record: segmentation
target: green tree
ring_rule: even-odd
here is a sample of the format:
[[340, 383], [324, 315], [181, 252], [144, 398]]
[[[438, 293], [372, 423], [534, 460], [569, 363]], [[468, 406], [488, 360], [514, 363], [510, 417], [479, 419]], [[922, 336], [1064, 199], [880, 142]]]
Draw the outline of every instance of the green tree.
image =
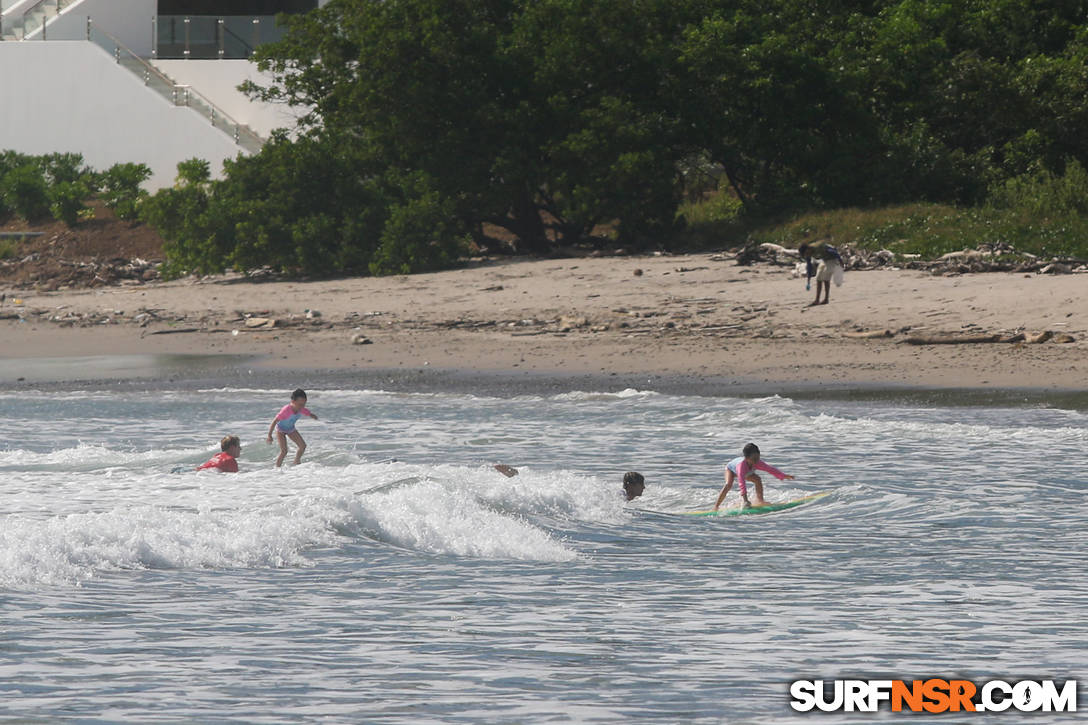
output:
[[165, 240], [164, 249], [167, 259], [163, 269], [164, 276], [171, 277], [193, 272], [202, 273], [222, 272], [226, 267], [224, 260], [228, 258], [233, 245], [223, 243], [222, 235], [215, 235], [215, 224], [208, 214], [211, 184], [210, 164], [197, 158], [179, 162], [176, 182], [173, 187], [161, 190], [141, 204], [140, 219], [158, 230]]
[[114, 211], [118, 218], [125, 220], [137, 219], [139, 213], [139, 205], [148, 194], [140, 187], [151, 175], [151, 170], [145, 163], [117, 163], [101, 174], [102, 198], [107, 207]]
[[48, 189], [49, 209], [55, 219], [63, 222], [71, 228], [79, 222], [82, 213], [89, 209], [84, 201], [93, 193], [83, 180], [74, 181], [63, 181], [55, 183]]
[[1083, 0], [574, 0], [333, 0], [314, 12], [290, 18], [284, 39], [261, 47], [258, 63], [274, 77], [270, 87], [245, 86], [254, 97], [305, 110], [295, 137], [279, 136], [258, 154], [228, 162], [221, 181], [195, 180], [149, 198], [146, 213], [171, 241], [174, 271], [269, 267], [292, 273], [401, 272], [452, 264], [467, 236], [485, 248], [487, 225], [503, 226], [516, 236], [518, 250], [545, 253], [558, 245], [589, 239], [603, 227], [625, 244], [647, 244], [669, 237], [693, 166], [719, 176], [747, 213], [774, 214], [810, 207], [926, 201], [978, 204], [1008, 179], [1062, 175], [1071, 161], [1088, 166], [1088, 4]]
[[7, 206], [28, 222], [36, 222], [50, 215], [49, 189], [42, 169], [38, 164], [31, 161], [9, 169], [0, 181], [0, 193], [5, 199]]
[[668, 225], [679, 195], [676, 162], [688, 148], [677, 141], [675, 116], [660, 108], [663, 61], [680, 29], [669, 2], [646, 3], [636, 10], [619, 0], [518, 2], [514, 0], [396, 0], [389, 2], [338, 0], [292, 22], [286, 39], [262, 48], [259, 64], [277, 77], [272, 88], [249, 90], [260, 98], [313, 108], [303, 125], [341, 145], [360, 145], [377, 167], [423, 174], [432, 181], [434, 195], [457, 217], [457, 224], [478, 233], [485, 221], [508, 228], [520, 238], [520, 248], [545, 252], [555, 243], [581, 240], [600, 222], [617, 222], [620, 236], [636, 237], [643, 231]]

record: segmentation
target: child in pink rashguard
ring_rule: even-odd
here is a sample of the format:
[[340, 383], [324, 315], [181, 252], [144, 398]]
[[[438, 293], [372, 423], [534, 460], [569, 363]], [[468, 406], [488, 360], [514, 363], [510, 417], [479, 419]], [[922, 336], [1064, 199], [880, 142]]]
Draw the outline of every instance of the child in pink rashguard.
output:
[[296, 444], [297, 450], [294, 463], [299, 464], [306, 448], [306, 444], [300, 433], [295, 429], [295, 425], [299, 418], [305, 415], [317, 421], [318, 417], [306, 408], [307, 394], [301, 389], [296, 389], [292, 394], [290, 403], [284, 406], [272, 421], [267, 436], [267, 442], [271, 445], [273, 430], [276, 434], [280, 451], [275, 463], [276, 467], [280, 467], [288, 452], [287, 441], [288, 437]]
[[[761, 470], [770, 473], [780, 480], [788, 479], [793, 480], [794, 476], [785, 474], [772, 466], [761, 461], [759, 448], [753, 443], [748, 443], [743, 449], [743, 456], [733, 459], [726, 465], [725, 483], [715, 503], [714, 510], [718, 510], [735, 480], [746, 507], [768, 505], [763, 497], [762, 480], [754, 471]], [[754, 504], [748, 499], [746, 481], [751, 481], [755, 485], [756, 499]]]

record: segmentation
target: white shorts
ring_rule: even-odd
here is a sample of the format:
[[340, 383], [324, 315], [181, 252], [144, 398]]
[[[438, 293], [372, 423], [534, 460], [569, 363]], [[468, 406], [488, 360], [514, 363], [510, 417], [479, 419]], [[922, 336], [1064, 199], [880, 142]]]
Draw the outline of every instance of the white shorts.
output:
[[815, 278], [817, 282], [829, 282], [833, 281], [837, 287], [843, 284], [844, 271], [842, 265], [835, 259], [829, 260], [821, 260], [818, 265], [816, 272]]

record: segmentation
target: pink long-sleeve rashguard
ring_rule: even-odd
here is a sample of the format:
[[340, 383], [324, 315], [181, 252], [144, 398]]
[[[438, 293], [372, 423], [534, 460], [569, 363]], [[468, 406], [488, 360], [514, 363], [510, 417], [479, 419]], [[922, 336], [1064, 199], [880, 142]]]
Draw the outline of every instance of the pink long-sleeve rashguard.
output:
[[[742, 496], [746, 498], [747, 490], [745, 478], [752, 470], [745, 458], [741, 456], [730, 461], [727, 465], [727, 469], [733, 472], [737, 477], [739, 490]], [[776, 468], [760, 460], [755, 464], [754, 469], [764, 471], [774, 476], [779, 480], [784, 480], [786, 475]]]

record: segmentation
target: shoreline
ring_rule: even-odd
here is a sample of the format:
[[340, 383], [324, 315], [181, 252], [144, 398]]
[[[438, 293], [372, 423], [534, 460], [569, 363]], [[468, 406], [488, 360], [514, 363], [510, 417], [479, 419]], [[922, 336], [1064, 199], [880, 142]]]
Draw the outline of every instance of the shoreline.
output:
[[1052, 407], [1088, 411], [1088, 389], [1070, 388], [931, 387], [905, 384], [867, 383], [838, 384], [759, 382], [717, 377], [662, 373], [634, 375], [624, 374], [488, 371], [437, 368], [299, 369], [261, 366], [261, 360], [240, 357], [235, 366], [225, 359], [222, 366], [189, 366], [188, 371], [201, 371], [200, 375], [180, 375], [177, 368], [157, 367], [162, 361], [142, 360], [143, 374], [114, 376], [98, 374], [132, 362], [125, 356], [106, 356], [98, 358], [48, 359], [61, 365], [77, 366], [91, 376], [68, 375], [55, 379], [26, 380], [8, 385], [8, 389], [22, 392], [43, 391], [149, 392], [168, 391], [192, 392], [225, 389], [290, 389], [297, 386], [317, 390], [347, 389], [409, 394], [445, 394], [511, 398], [527, 395], [549, 396], [576, 392], [614, 394], [629, 390], [679, 396], [724, 397], [744, 399], [778, 396], [800, 401], [892, 402], [949, 407]]
[[[977, 391], [977, 397], [1075, 398], [1088, 390], [1088, 276], [991, 273], [944, 277], [897, 269], [847, 272], [845, 286], [832, 289], [832, 304], [809, 308], [810, 295], [790, 267], [767, 265], [741, 266], [720, 254], [499, 261], [425, 275], [309, 281], [257, 281], [231, 276], [75, 290], [13, 293], [0, 311], [0, 328], [7, 343], [0, 354], [0, 381], [10, 389], [98, 382], [170, 385], [196, 380], [283, 380], [336, 380], [347, 386], [387, 378], [407, 387], [429, 387], [571, 390], [587, 384], [695, 392], [712, 395], [752, 394], [857, 395], [867, 391]], [[903, 340], [912, 335], [1034, 335], [1044, 330], [1072, 342], [910, 345]]]

